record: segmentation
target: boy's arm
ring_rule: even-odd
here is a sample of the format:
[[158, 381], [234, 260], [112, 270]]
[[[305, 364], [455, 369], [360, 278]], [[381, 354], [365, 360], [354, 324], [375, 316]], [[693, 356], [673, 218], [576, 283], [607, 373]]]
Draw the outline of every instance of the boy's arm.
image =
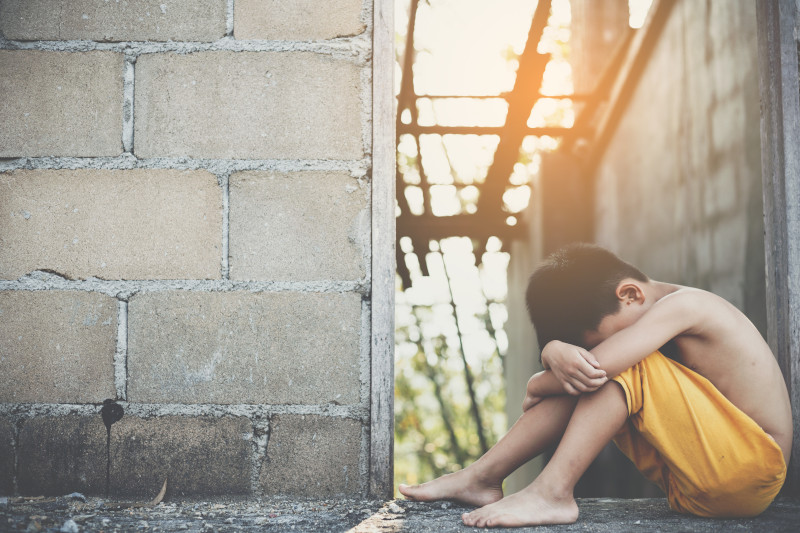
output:
[[[615, 333], [593, 348], [588, 351], [580, 347], [557, 341], [547, 354], [543, 353], [552, 369], [558, 368], [557, 376], [569, 394], [578, 394], [598, 389], [597, 371], [605, 371], [606, 377], [611, 378], [634, 365], [675, 337], [685, 333], [703, 322], [704, 305], [702, 293], [693, 291], [682, 291], [665, 297], [654, 304], [633, 324]], [[597, 361], [598, 367], [589, 362], [593, 359]]]
[[578, 395], [584, 392], [591, 392], [603, 385], [607, 380], [606, 372], [602, 370], [594, 355], [581, 347], [560, 341], [555, 340], [548, 343], [542, 351], [542, 360], [544, 368], [551, 370], [554, 377], [562, 386], [565, 392], [571, 395]]
[[672, 293], [658, 301], [632, 325], [615, 333], [590, 350], [609, 377], [614, 377], [636, 364], [674, 338], [702, 326], [708, 311], [708, 302], [700, 291], [691, 291]]
[[549, 396], [567, 394], [560, 381], [554, 375], [551, 371], [545, 370], [533, 375], [528, 382], [526, 392], [526, 396], [523, 402], [523, 411], [527, 410], [545, 397]]
[[542, 397], [556, 395], [566, 394], [566, 391], [560, 382], [550, 370], [544, 370], [533, 375], [528, 381], [527, 390], [528, 394]]

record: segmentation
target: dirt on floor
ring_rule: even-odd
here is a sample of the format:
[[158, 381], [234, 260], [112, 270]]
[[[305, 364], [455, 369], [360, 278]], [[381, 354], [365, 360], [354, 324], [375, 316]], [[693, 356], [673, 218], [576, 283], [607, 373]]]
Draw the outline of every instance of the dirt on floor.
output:
[[[77, 533], [90, 532], [137, 532], [142, 533], [176, 531], [211, 533], [268, 531], [273, 532], [415, 532], [446, 533], [478, 530], [462, 525], [460, 515], [471, 509], [446, 502], [420, 503], [402, 500], [388, 501], [372, 501], [337, 499], [311, 501], [273, 498], [163, 501], [156, 505], [91, 498], [76, 493], [68, 496], [49, 498], [1, 497], [0, 502], [0, 531], [53, 532]], [[664, 499], [579, 499], [581, 514], [576, 524], [533, 528], [503, 529], [498, 531], [573, 532], [642, 532], [663, 531], [718, 532], [722, 531], [787, 532], [796, 533], [800, 528], [800, 501], [778, 499], [762, 516], [745, 519], [707, 519], [678, 514], [670, 510]]]

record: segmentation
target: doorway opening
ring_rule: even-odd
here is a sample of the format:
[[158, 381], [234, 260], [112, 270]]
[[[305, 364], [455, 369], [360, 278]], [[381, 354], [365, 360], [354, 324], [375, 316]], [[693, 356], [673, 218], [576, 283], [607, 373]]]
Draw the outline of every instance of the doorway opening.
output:
[[462, 468], [479, 457], [506, 431], [508, 423], [507, 402], [504, 361], [509, 350], [507, 295], [507, 276], [512, 243], [526, 234], [524, 215], [544, 153], [555, 149], [575, 122], [574, 96], [568, 59], [570, 13], [568, 0], [531, 2], [516, 0], [489, 3], [478, 0], [400, 0], [396, 2], [397, 186], [397, 258], [395, 404], [395, 484], [421, 482]]

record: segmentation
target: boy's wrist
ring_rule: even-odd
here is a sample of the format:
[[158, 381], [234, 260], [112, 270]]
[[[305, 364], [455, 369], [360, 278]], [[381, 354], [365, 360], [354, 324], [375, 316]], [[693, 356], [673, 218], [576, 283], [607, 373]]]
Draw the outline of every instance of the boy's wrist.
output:
[[558, 350], [560, 345], [562, 342], [558, 340], [552, 340], [547, 343], [542, 351], [541, 356], [542, 363], [546, 370], [551, 367], [551, 354], [554, 350]]
[[528, 382], [527, 392], [529, 395], [540, 396], [549, 396], [565, 394], [566, 392], [561, 384], [551, 370], [544, 370], [533, 375]]

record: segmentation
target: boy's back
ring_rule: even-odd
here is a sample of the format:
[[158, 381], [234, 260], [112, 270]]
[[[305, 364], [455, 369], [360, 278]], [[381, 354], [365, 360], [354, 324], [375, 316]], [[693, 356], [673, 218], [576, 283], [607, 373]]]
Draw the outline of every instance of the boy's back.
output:
[[788, 464], [792, 435], [792, 422], [789, 396], [778, 365], [770, 349], [753, 324], [734, 306], [719, 296], [697, 289], [676, 286], [678, 290], [661, 299], [656, 305], [673, 307], [676, 313], [684, 312], [688, 308], [693, 308], [690, 328], [672, 339], [676, 352], [669, 355], [709, 380], [725, 397], [762, 427], [780, 446]]

